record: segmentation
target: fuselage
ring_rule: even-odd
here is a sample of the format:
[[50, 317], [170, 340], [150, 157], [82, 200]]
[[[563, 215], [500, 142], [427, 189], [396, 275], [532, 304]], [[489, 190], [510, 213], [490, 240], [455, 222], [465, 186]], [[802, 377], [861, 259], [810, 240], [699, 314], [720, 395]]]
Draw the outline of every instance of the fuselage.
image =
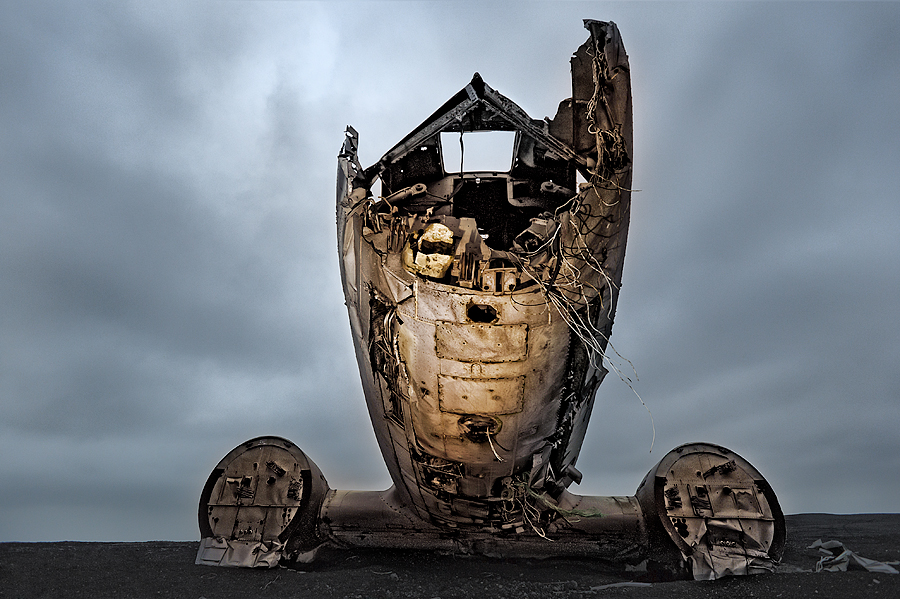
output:
[[[648, 473], [633, 496], [578, 496], [566, 489], [581, 476], [575, 467], [599, 386], [607, 372], [606, 352], [619, 294], [629, 218], [632, 134], [628, 61], [615, 24], [587, 20], [590, 37], [572, 56], [572, 97], [562, 101], [553, 119], [536, 120], [476, 77], [370, 167], [363, 169], [357, 159], [358, 134], [349, 126], [338, 161], [337, 218], [341, 274], [363, 389], [376, 436], [394, 484], [385, 491], [332, 490], [316, 464], [292, 442], [280, 437], [256, 437], [233, 449], [213, 470], [201, 494], [198, 517], [202, 539], [195, 563], [221, 566], [272, 567], [280, 563], [306, 564], [335, 548], [430, 550], [497, 555], [579, 557], [696, 580], [773, 571], [784, 549], [784, 518], [772, 489], [756, 469], [736, 453], [716, 445], [690, 442], [672, 450]], [[509, 143], [507, 162], [466, 167], [471, 141], [500, 132]]]
[[[341, 157], [338, 180], [338, 230], [344, 288], [365, 396], [380, 447], [399, 494], [423, 516], [438, 524], [492, 529], [521, 526], [536, 492], [556, 496], [581, 475], [574, 469], [598, 386], [606, 373], [603, 362], [618, 295], [630, 207], [631, 104], [627, 60], [616, 30], [603, 23], [573, 58], [573, 98], [563, 101], [554, 120], [536, 121], [476, 76], [470, 83], [373, 166], [363, 171], [356, 159], [357, 133], [350, 127]], [[495, 131], [515, 132], [507, 171], [465, 171], [465, 139]], [[463, 147], [461, 165], [445, 163], [447, 132]], [[381, 194], [372, 193], [378, 180]]]

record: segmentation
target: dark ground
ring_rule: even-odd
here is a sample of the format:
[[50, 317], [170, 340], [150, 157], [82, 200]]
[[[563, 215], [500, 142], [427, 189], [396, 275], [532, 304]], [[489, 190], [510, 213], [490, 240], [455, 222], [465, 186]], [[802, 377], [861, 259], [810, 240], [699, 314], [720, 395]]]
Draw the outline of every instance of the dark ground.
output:
[[0, 598], [141, 598], [148, 597], [197, 599], [300, 598], [408, 598], [441, 599], [483, 597], [503, 599], [609, 597], [686, 599], [759, 597], [766, 598], [900, 598], [900, 575], [878, 574], [861, 571], [816, 574], [813, 570], [819, 556], [816, 550], [805, 548], [817, 539], [841, 541], [849, 549], [865, 557], [882, 561], [900, 561], [900, 514], [837, 515], [807, 514], [786, 517], [787, 541], [781, 567], [777, 574], [746, 577], [732, 577], [710, 582], [675, 581], [604, 587], [641, 580], [638, 574], [625, 578], [583, 560], [509, 560], [403, 552], [345, 552], [307, 572], [286, 569], [250, 570], [194, 566], [198, 542], [96, 543], [63, 542], [45, 543], [0, 543]]

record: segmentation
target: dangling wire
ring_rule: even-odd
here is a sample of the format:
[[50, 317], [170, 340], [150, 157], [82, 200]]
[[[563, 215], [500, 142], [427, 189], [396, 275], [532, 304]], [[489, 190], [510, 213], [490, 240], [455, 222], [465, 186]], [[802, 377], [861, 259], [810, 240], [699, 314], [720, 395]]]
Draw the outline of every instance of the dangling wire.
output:
[[491, 433], [488, 429], [487, 433], [487, 438], [492, 451], [496, 459], [500, 462], [505, 462], [506, 460], [499, 455], [494, 447], [493, 442], [491, 438]]
[[461, 118], [460, 120], [460, 133], [459, 137], [460, 153], [460, 176], [462, 177], [464, 170], [464, 148], [463, 133]]
[[[588, 236], [602, 235], [599, 228], [604, 215], [594, 214], [590, 203], [584, 201], [585, 197], [583, 192], [569, 200], [568, 218], [562, 218], [558, 209], [556, 216], [559, 225], [550, 238], [541, 245], [535, 252], [525, 255], [519, 264], [523, 272], [536, 282], [547, 303], [551, 305], [586, 349], [590, 365], [600, 371], [604, 363], [629, 387], [647, 411], [651, 419], [652, 437], [650, 448], [651, 453], [655, 442], [655, 422], [651, 411], [634, 386], [632, 379], [624, 374], [619, 366], [611, 360], [606, 350], [610, 348], [616, 356], [629, 364], [637, 381], [637, 374], [633, 363], [621, 355], [609, 341], [608, 335], [595, 324], [600, 318], [591, 313], [597, 299], [602, 311], [605, 307], [607, 319], [612, 320], [614, 305], [612, 299], [618, 288], [599, 258], [591, 249], [593, 244]], [[566, 244], [558, 243], [558, 250], [554, 252], [557, 262], [557, 270], [550, 281], [530, 269], [527, 259], [548, 247], [548, 243], [557, 242], [563, 238], [572, 240]], [[603, 303], [603, 288], [608, 289], [610, 301]], [[602, 197], [593, 184], [596, 197]], [[600, 286], [591, 283], [591, 279], [596, 279]], [[614, 206], [620, 200], [616, 200], [607, 206]], [[593, 277], [589, 276], [585, 269], [594, 273]]]

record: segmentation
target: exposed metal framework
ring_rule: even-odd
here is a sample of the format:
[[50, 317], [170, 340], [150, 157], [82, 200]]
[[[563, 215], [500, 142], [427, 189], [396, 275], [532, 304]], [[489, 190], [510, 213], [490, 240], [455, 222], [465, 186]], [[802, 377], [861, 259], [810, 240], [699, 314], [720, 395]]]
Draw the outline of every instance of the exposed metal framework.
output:
[[[633, 135], [629, 63], [615, 24], [585, 20], [590, 36], [571, 58], [572, 96], [561, 102], [554, 119], [535, 120], [475, 74], [469, 83], [368, 169], [358, 163], [358, 132], [349, 126], [338, 160], [337, 219], [341, 272], [362, 385], [378, 443], [394, 484], [385, 492], [333, 491], [305, 454], [283, 438], [260, 438], [234, 450], [214, 471], [201, 500], [202, 545], [197, 562], [230, 565], [271, 565], [279, 559], [308, 562], [322, 546], [446, 548], [518, 555], [579, 555], [622, 564], [660, 564], [669, 572], [703, 578], [771, 570], [784, 545], [783, 517], [771, 489], [755, 469], [728, 449], [700, 444], [682, 446], [665, 457], [632, 497], [580, 497], [566, 489], [582, 477], [576, 466], [596, 394], [610, 364], [606, 354], [619, 294], [630, 213]], [[498, 130], [515, 134], [508, 170], [466, 170], [466, 138]], [[458, 134], [460, 166], [446, 164], [442, 134]]]

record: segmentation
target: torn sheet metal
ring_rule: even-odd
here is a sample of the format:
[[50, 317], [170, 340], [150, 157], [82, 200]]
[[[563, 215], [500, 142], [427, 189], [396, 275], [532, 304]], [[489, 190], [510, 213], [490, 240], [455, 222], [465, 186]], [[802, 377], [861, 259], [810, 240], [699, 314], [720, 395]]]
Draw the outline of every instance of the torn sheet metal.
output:
[[[561, 103], [553, 119], [534, 119], [475, 74], [469, 83], [369, 168], [358, 164], [359, 134], [350, 126], [339, 158], [337, 217], [343, 283], [363, 385], [377, 439], [399, 495], [423, 517], [456, 528], [504, 531], [527, 514], [547, 524], [557, 515], [527, 499], [510, 509], [508, 481], [527, 478], [533, 489], [557, 496], [578, 476], [575, 467], [597, 389], [607, 372], [603, 362], [618, 299], [630, 211], [632, 125], [629, 64], [617, 27], [611, 23], [585, 21], [590, 37], [571, 58], [572, 96]], [[466, 152], [467, 144], [496, 133], [513, 136], [505, 171], [479, 169]], [[449, 142], [460, 157], [448, 164]]]
[[773, 572], [782, 555], [785, 539], [784, 518], [774, 493], [760, 473], [743, 458], [731, 451], [716, 445], [696, 443], [682, 446], [672, 451], [647, 475], [638, 490], [637, 495], [651, 528], [651, 537], [668, 538], [677, 547], [694, 580], [711, 580], [726, 576]]
[[894, 566], [899, 562], [883, 562], [863, 557], [844, 547], [840, 541], [823, 541], [819, 538], [809, 546], [810, 549], [818, 549], [822, 556], [815, 566], [815, 572], [827, 571], [834, 572], [852, 570], [864, 570], [875, 573], [890, 574], [899, 574], [898, 570]]
[[242, 567], [275, 567], [286, 552], [290, 554], [317, 546], [321, 542], [315, 531], [318, 510], [329, 487], [317, 467], [291, 442], [279, 437], [260, 437], [243, 443], [224, 457], [212, 472], [202, 492], [198, 514], [201, 536], [201, 543], [196, 560], [196, 564]]
[[241, 541], [219, 537], [217, 538], [202, 538], [196, 559], [195, 564], [231, 567], [245, 567], [252, 568], [259, 567], [272, 568], [278, 566], [282, 556], [283, 544], [276, 541], [268, 544], [254, 541]]
[[695, 580], [713, 580], [727, 576], [771, 573], [775, 572], [775, 563], [766, 552], [738, 546], [729, 547], [718, 545], [713, 545], [701, 551], [696, 551], [684, 557], [689, 564], [692, 575]]
[[[616, 24], [587, 20], [588, 39], [570, 59], [572, 96], [560, 102], [554, 118], [534, 119], [475, 74], [468, 84], [368, 168], [358, 162], [359, 133], [349, 126], [338, 158], [337, 219], [341, 276], [363, 390], [379, 447], [394, 484], [384, 492], [330, 490], [315, 464], [292, 443], [277, 437], [260, 437], [237, 447], [217, 465], [202, 492], [199, 515], [202, 540], [197, 564], [269, 567], [279, 560], [304, 564], [335, 547], [430, 549], [509, 556], [572, 556], [702, 579], [772, 570], [784, 547], [784, 521], [775, 497], [761, 475], [739, 456], [715, 445], [693, 444], [674, 449], [649, 473], [634, 497], [577, 497], [566, 489], [583, 478], [576, 467], [598, 388], [606, 374], [606, 352], [618, 301], [630, 214], [633, 142], [630, 67]], [[485, 136], [499, 136], [509, 148], [489, 164], [478, 164], [470, 149]]]

